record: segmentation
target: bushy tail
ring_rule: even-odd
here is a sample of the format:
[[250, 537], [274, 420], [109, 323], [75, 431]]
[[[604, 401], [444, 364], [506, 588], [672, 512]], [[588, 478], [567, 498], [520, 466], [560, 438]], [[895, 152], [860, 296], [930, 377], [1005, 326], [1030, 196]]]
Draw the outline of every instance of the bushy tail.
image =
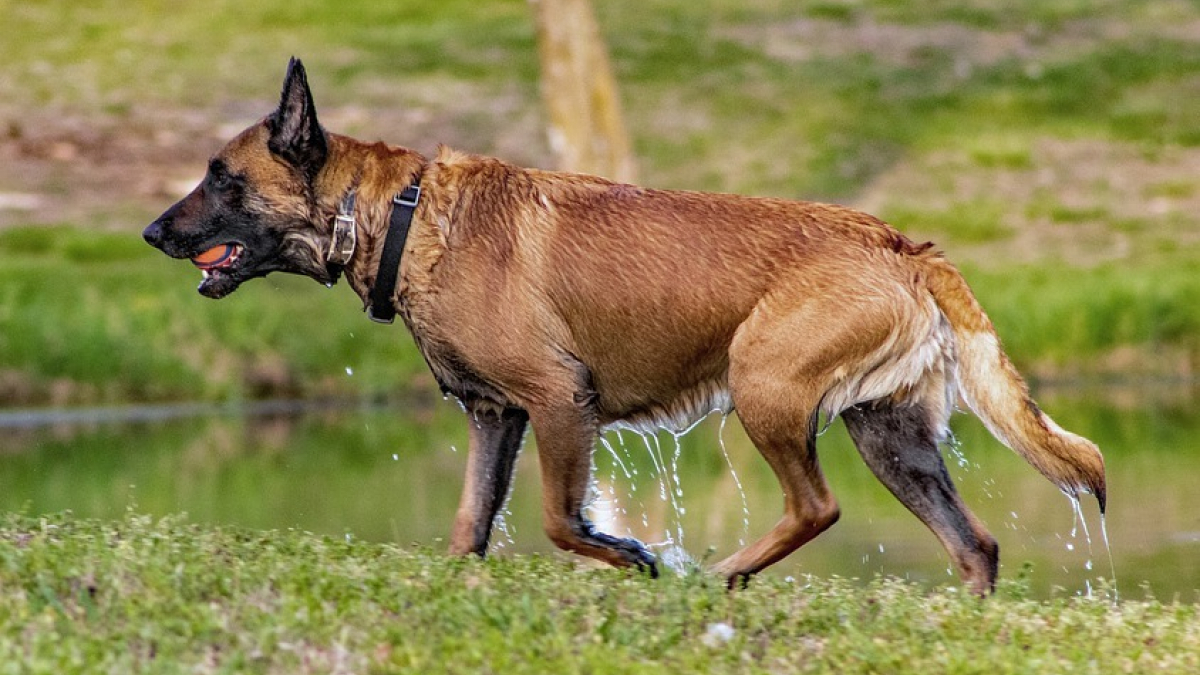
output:
[[1032, 399], [1026, 384], [1002, 350], [992, 324], [957, 269], [938, 255], [924, 256], [928, 273], [927, 284], [937, 304], [952, 326], [957, 348], [957, 375], [960, 391], [967, 404], [996, 438], [1019, 454], [1068, 495], [1075, 497], [1080, 492], [1089, 492], [1096, 496], [1102, 514], [1106, 505], [1106, 488], [1104, 460], [1097, 446], [1087, 439], [1064, 430], [1042, 411]]

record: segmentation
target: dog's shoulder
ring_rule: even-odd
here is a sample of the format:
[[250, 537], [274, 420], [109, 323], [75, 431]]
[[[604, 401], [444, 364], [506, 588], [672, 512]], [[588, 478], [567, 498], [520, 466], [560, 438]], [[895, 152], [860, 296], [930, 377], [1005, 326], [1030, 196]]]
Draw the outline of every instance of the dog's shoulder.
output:
[[479, 236], [509, 238], [514, 225], [536, 193], [534, 182], [526, 169], [493, 157], [465, 152], [441, 144], [434, 158], [426, 167], [421, 182], [423, 199], [428, 200], [427, 213], [439, 227], [444, 244], [453, 249]]
[[427, 169], [427, 174], [439, 184], [444, 184], [448, 187], [454, 187], [454, 183], [465, 181], [493, 180], [502, 179], [506, 176], [523, 174], [525, 170], [520, 167], [494, 157], [466, 152], [440, 144], [434, 159]]

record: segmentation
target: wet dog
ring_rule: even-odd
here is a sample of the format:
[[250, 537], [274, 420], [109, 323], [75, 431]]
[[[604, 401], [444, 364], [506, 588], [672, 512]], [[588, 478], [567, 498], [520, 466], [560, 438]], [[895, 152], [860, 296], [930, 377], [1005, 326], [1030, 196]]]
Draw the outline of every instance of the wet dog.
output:
[[995, 435], [1071, 496], [1090, 491], [1105, 506], [1104, 464], [1096, 445], [1059, 427], [1037, 407], [960, 273], [929, 244], [916, 244], [873, 216], [831, 204], [642, 188], [585, 175], [535, 170], [442, 148], [432, 160], [404, 147], [358, 141], [321, 128], [302, 64], [290, 63], [278, 109], [234, 138], [212, 158], [202, 183], [144, 230], [144, 239], [172, 257], [192, 260], [203, 272], [200, 294], [225, 297], [246, 280], [281, 270], [331, 284], [343, 276], [379, 321], [399, 313], [443, 390], [459, 398], [471, 417], [468, 469], [451, 541], [452, 552], [484, 554], [528, 425], [533, 428], [542, 471], [544, 528], [556, 546], [607, 562], [656, 572], [656, 559], [639, 542], [596, 531], [584, 516], [596, 435], [606, 427], [682, 429], [713, 410], [736, 411], [748, 435], [775, 472], [784, 490], [784, 516], [765, 536], [715, 566], [729, 580], [743, 579], [781, 559], [835, 523], [840, 512], [819, 467], [815, 445], [818, 418], [841, 415], [865, 462], [896, 497], [934, 532], [971, 588], [982, 594], [993, 588], [998, 566], [997, 542], [962, 503], [938, 452], [953, 408], [960, 396]]

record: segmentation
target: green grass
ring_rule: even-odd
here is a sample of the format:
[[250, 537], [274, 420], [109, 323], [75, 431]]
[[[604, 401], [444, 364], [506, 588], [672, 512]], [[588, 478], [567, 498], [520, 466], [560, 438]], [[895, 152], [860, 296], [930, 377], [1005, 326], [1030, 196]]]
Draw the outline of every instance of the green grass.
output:
[[118, 521], [82, 521], [65, 514], [38, 518], [7, 516], [0, 523], [0, 671], [28, 673], [477, 673], [481, 672], [598, 673], [955, 673], [1194, 672], [1200, 665], [1200, 619], [1195, 605], [1136, 598], [1113, 601], [1062, 596], [1043, 601], [1029, 600], [1023, 580], [1003, 583], [996, 596], [982, 602], [953, 587], [931, 589], [885, 578], [864, 584], [839, 579], [755, 580], [748, 589], [729, 593], [717, 579], [699, 573], [652, 580], [616, 570], [585, 567], [556, 558], [519, 556], [489, 560], [455, 559], [425, 550], [351, 541], [296, 532], [261, 532], [191, 525], [179, 517], [156, 520], [131, 514]]
[[1006, 350], [1022, 362], [1048, 360], [1077, 369], [1089, 360], [1098, 367], [1098, 358], [1123, 346], [1139, 345], [1146, 349], [1146, 361], [1141, 364], [1150, 374], [1171, 375], [1169, 371], [1153, 373], [1155, 356], [1165, 357], [1164, 351], [1175, 350], [1190, 354], [1191, 360], [1200, 356], [1200, 314], [1192, 301], [1200, 291], [1200, 260], [1175, 258], [1166, 264], [1145, 266], [1132, 275], [1119, 264], [1109, 264], [1086, 270], [1051, 265], [992, 272], [968, 269], [968, 276], [1003, 339]]
[[957, 243], [983, 243], [1006, 239], [1012, 235], [1012, 229], [1002, 222], [1007, 206], [998, 202], [980, 201], [954, 203], [942, 210], [918, 209], [899, 207], [884, 210], [880, 216], [893, 222], [919, 223], [922, 228], [946, 233], [946, 245]]

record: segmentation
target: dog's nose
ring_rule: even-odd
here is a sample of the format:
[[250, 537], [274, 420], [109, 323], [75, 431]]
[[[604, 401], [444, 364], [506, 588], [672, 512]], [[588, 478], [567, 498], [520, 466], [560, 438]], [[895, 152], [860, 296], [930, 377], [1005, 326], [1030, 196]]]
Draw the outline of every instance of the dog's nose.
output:
[[163, 232], [163, 228], [161, 220], [157, 220], [145, 228], [142, 234], [146, 242], [155, 247], [159, 247], [162, 241]]

